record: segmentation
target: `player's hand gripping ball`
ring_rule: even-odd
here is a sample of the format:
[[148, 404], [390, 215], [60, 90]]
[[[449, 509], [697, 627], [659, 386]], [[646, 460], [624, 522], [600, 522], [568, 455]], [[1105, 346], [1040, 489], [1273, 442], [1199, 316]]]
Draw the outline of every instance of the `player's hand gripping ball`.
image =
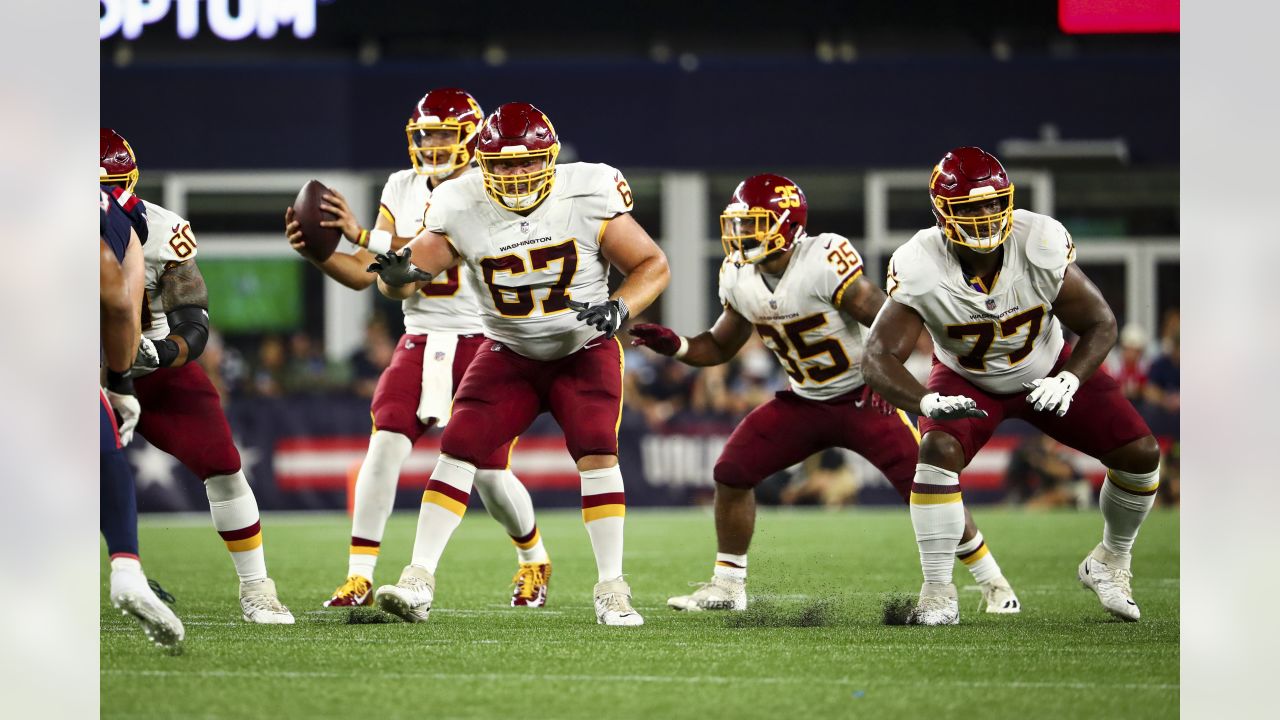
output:
[[286, 221], [297, 221], [302, 237], [302, 246], [298, 248], [300, 252], [319, 262], [327, 260], [336, 249], [343, 235], [339, 228], [321, 226], [322, 221], [338, 221], [337, 216], [333, 213], [322, 209], [323, 196], [331, 191], [317, 180], [310, 180], [299, 192], [292, 207], [291, 219], [287, 214]]

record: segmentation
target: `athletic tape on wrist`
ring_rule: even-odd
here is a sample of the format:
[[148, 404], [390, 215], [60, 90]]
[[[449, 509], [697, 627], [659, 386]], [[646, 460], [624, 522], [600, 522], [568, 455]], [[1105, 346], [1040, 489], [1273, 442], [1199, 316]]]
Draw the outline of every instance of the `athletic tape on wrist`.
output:
[[674, 355], [674, 359], [682, 359], [687, 353], [689, 349], [689, 344], [688, 339], [683, 336], [679, 336], [680, 343], [679, 347]]
[[378, 230], [376, 229], [368, 232], [367, 244], [366, 248], [375, 254], [384, 254], [390, 251], [392, 246], [392, 233], [384, 230]]

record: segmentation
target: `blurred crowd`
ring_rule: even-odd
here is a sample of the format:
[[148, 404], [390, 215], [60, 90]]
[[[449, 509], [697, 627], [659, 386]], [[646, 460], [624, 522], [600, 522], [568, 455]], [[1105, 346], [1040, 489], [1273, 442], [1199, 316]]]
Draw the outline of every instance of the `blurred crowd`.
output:
[[[624, 329], [625, 365], [624, 385], [627, 407], [643, 418], [644, 426], [651, 432], [681, 433], [723, 432], [789, 384], [777, 360], [755, 334], [731, 361], [718, 367], [696, 368], [630, 345]], [[241, 396], [278, 397], [297, 394], [342, 393], [371, 398], [381, 372], [389, 365], [397, 340], [379, 315], [369, 321], [362, 346], [341, 361], [327, 360], [320, 342], [303, 332], [261, 336], [255, 344], [229, 344], [215, 331], [200, 361], [225, 399]], [[1155, 339], [1140, 326], [1126, 325], [1106, 366], [1158, 437], [1170, 440], [1162, 467], [1161, 499], [1176, 504], [1178, 495], [1179, 333], [1179, 313], [1175, 308], [1165, 313]], [[1095, 493], [1063, 446], [1037, 432], [1024, 433], [1011, 455], [1005, 481], [1007, 502], [1030, 507], [1088, 507]], [[816, 455], [796, 470], [771, 479], [759, 491], [761, 503], [839, 507], [854, 502], [863, 480], [842, 452], [834, 451]], [[922, 383], [928, 378], [933, 348], [927, 333], [922, 333], [907, 366]]]

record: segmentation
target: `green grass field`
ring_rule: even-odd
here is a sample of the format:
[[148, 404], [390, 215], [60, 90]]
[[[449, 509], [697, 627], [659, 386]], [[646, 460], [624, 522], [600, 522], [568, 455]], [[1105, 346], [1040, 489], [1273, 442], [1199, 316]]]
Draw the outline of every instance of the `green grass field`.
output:
[[[102, 569], [101, 707], [103, 717], [264, 718], [715, 717], [1169, 717], [1177, 715], [1179, 696], [1179, 614], [1178, 513], [1154, 511], [1142, 531], [1135, 558], [1135, 593], [1144, 615], [1137, 625], [1112, 620], [1075, 579], [1076, 566], [1101, 535], [1098, 513], [1032, 513], [975, 508], [978, 524], [1025, 607], [1020, 617], [987, 616], [978, 611], [980, 596], [963, 566], [956, 565], [963, 624], [942, 629], [882, 625], [881, 605], [890, 594], [918, 592], [921, 571], [906, 510], [761, 512], [751, 556], [749, 590], [753, 607], [745, 615], [679, 614], [665, 609], [665, 598], [709, 577], [714, 548], [712, 519], [704, 510], [629, 512], [626, 567], [637, 607], [647, 620], [640, 629], [596, 626], [590, 600], [596, 570], [578, 512], [543, 512], [538, 521], [555, 567], [547, 609], [507, 607], [515, 551], [497, 524], [473, 507], [442, 559], [432, 620], [417, 626], [388, 622], [377, 610], [322, 610], [320, 604], [345, 575], [349, 521], [338, 514], [268, 515], [263, 519], [269, 568], [299, 624], [292, 626], [251, 626], [240, 619], [233, 566], [207, 517], [150, 517], [143, 520], [141, 536], [145, 566], [174, 596], [188, 632], [184, 655], [169, 657], [148, 644], [133, 621], [117, 614], [107, 602], [107, 568]], [[394, 582], [409, 556], [416, 514], [396, 513], [387, 529], [377, 583]]]

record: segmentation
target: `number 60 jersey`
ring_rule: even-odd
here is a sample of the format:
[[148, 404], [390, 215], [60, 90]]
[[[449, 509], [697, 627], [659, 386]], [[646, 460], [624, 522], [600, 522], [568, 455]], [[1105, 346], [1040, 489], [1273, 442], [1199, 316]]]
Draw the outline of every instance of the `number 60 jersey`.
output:
[[604, 164], [569, 163], [556, 166], [554, 184], [547, 198], [525, 217], [501, 207], [486, 194], [481, 173], [471, 173], [440, 185], [433, 194], [425, 218], [425, 229], [446, 236], [476, 278], [486, 336], [523, 356], [539, 360], [556, 360], [577, 351], [601, 333], [578, 319], [566, 302], [570, 299], [594, 304], [608, 300], [608, 267], [599, 245], [609, 219], [632, 209], [632, 192], [619, 171]]
[[826, 233], [805, 237], [798, 241], [785, 271], [772, 292], [765, 283], [757, 264], [736, 265], [733, 258], [726, 259], [720, 270], [720, 300], [754, 325], [764, 344], [777, 356], [788, 376], [793, 392], [807, 399], [826, 400], [845, 394], [863, 385], [861, 366], [864, 339], [862, 325], [838, 310], [844, 293], [863, 273], [863, 262], [846, 238], [835, 234]]
[[1051, 217], [1019, 209], [1013, 212], [1013, 231], [1003, 246], [1003, 264], [988, 292], [982, 291], [980, 281], [966, 277], [941, 230], [935, 227], [920, 231], [894, 253], [888, 269], [887, 289], [891, 299], [914, 309], [922, 318], [932, 338], [938, 360], [983, 390], [1001, 395], [1023, 392], [1023, 384], [1049, 375], [1065, 343], [1060, 323], [1052, 311], [1068, 265], [1075, 259], [1075, 247], [1068, 230]]

